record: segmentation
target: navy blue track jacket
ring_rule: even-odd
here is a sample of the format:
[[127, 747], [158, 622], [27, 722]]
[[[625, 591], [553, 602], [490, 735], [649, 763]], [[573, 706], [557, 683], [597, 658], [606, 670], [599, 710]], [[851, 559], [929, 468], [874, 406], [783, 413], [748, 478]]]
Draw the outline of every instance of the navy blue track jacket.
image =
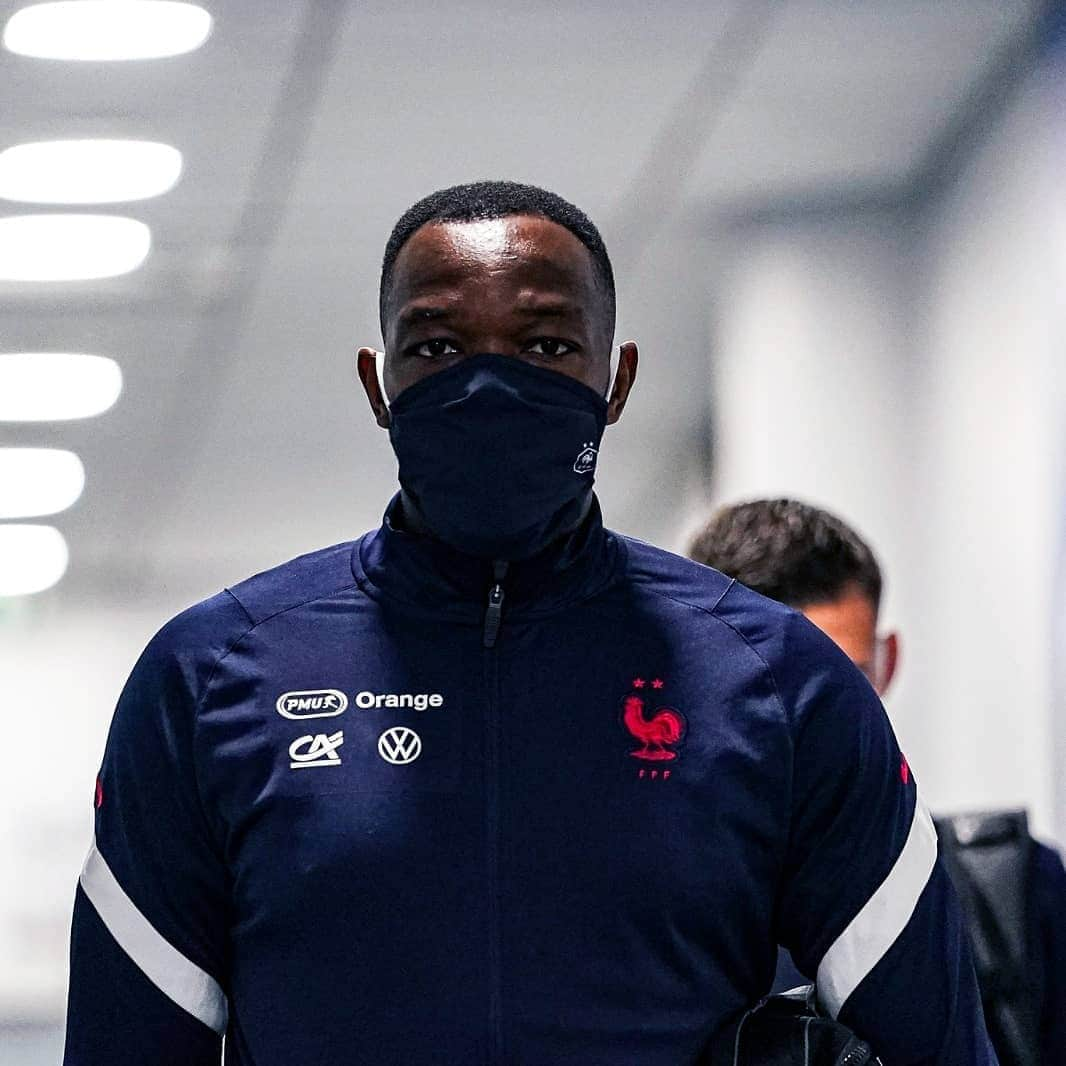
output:
[[681, 1066], [698, 1062], [712, 1035], [770, 988], [779, 941], [817, 978], [822, 1004], [872, 1043], [889, 1066], [993, 1064], [952, 890], [936, 859], [935, 835], [881, 706], [863, 676], [804, 618], [704, 567], [604, 530], [596, 507], [577, 533], [505, 575], [499, 629], [492, 641], [491, 566], [398, 528], [395, 502], [380, 530], [265, 572], [186, 611], [165, 626], [138, 661], [117, 707], [96, 789], [95, 839], [76, 893], [66, 1066], [205, 1066], [224, 1061], [242, 1066], [498, 1066]]

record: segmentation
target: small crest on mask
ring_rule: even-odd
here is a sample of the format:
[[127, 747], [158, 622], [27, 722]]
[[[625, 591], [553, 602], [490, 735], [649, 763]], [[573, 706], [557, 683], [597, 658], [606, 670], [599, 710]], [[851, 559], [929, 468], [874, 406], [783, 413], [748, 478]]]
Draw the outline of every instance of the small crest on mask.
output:
[[594, 469], [596, 464], [597, 450], [595, 446], [595, 442], [588, 442], [584, 444], [583, 449], [576, 458], [573, 469], [579, 474], [585, 474], [590, 472]]

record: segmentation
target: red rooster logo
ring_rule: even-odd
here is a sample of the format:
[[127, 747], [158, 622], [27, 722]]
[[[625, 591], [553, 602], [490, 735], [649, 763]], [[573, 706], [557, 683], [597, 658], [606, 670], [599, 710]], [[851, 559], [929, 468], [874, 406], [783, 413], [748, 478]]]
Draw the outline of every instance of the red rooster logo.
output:
[[631, 695], [624, 698], [622, 721], [624, 726], [635, 739], [641, 742], [642, 747], [630, 753], [632, 757], [650, 761], [667, 761], [677, 759], [677, 751], [668, 750], [667, 745], [676, 745], [683, 737], [686, 722], [680, 713], [670, 708], [660, 708], [649, 718], [645, 718], [645, 701], [641, 696]]

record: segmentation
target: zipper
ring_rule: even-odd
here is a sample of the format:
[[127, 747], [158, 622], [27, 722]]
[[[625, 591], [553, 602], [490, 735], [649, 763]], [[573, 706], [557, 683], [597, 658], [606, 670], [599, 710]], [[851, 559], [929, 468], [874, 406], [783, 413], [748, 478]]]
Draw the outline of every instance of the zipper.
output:
[[486, 649], [494, 648], [498, 635], [502, 618], [502, 609], [505, 595], [502, 582], [506, 575], [509, 564], [505, 561], [496, 561], [493, 565], [493, 584], [489, 592], [487, 607], [484, 620], [483, 639], [483, 644]]
[[486, 836], [488, 911], [488, 1007], [490, 1063], [503, 1062], [501, 930], [499, 887], [499, 714], [499, 656], [496, 643], [500, 628], [504, 595], [502, 584], [508, 568], [507, 561], [496, 561], [493, 566], [493, 584], [489, 593], [483, 633], [487, 707], [486, 738], [485, 824]]
[[837, 1061], [837, 1066], [863, 1066], [868, 1063], [872, 1066], [881, 1061], [875, 1058], [871, 1060], [871, 1051], [868, 1045], [854, 1038], [845, 1048], [843, 1053]]

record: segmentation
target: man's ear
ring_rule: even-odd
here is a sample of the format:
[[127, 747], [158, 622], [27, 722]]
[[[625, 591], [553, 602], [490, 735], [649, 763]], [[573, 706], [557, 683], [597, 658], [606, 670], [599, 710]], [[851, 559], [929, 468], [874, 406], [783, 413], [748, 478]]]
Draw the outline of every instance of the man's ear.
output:
[[877, 691], [879, 696], [883, 697], [887, 691], [895, 675], [899, 657], [899, 640], [897, 632], [891, 632], [882, 638], [883, 646], [880, 655], [881, 661], [878, 665]]
[[619, 360], [611, 393], [608, 399], [607, 424], [613, 424], [619, 420], [635, 381], [638, 362], [638, 354], [637, 345], [633, 342], [624, 342], [619, 349]]
[[384, 354], [365, 346], [357, 351], [357, 372], [378, 425], [386, 430], [390, 424], [388, 406], [383, 395], [379, 381], [377, 366], [377, 359], [384, 359]]

